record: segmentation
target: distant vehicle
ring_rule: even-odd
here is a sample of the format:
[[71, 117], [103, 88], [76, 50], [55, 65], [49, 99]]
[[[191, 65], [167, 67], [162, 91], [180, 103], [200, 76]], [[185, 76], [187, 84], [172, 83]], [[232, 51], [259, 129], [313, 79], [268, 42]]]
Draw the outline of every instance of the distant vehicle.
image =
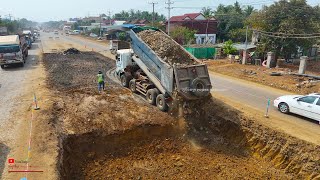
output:
[[[32, 32], [29, 30], [23, 30], [23, 35], [28, 36], [30, 37], [28, 38], [32, 41], [30, 42], [33, 42], [35, 41], [35, 37], [34, 39]], [[30, 47], [31, 47], [31, 46], [30, 45]]]
[[93, 33], [89, 33], [91, 34], [88, 36], [93, 37], [97, 37], [99, 36]]
[[0, 64], [1, 68], [5, 68], [6, 65], [17, 64], [19, 64], [21, 67], [25, 65], [24, 64], [28, 55], [28, 51], [27, 44], [25, 40], [25, 36], [18, 37], [20, 36], [18, 35], [12, 35], [8, 36], [0, 36]]
[[300, 95], [292, 95], [282, 96], [274, 100], [274, 106], [278, 108], [280, 112], [288, 114], [288, 113], [292, 113], [296, 114], [316, 120], [320, 122], [320, 93], [312, 93], [314, 94], [304, 95], [306, 96]]
[[58, 35], [59, 33], [57, 29], [56, 31], [55, 29], [54, 34]]
[[80, 34], [80, 30], [73, 30], [72, 33], [69, 34], [77, 35]]
[[32, 47], [32, 41], [31, 36], [28, 35], [24, 35], [25, 39], [28, 49], [31, 49]]

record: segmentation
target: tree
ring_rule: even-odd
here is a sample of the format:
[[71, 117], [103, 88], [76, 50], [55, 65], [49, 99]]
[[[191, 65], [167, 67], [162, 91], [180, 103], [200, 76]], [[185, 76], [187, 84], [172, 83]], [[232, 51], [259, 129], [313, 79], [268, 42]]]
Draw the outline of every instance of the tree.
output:
[[214, 13], [212, 9], [209, 7], [206, 7], [202, 8], [201, 14], [202, 13], [206, 18], [210, 18], [213, 17], [213, 13]]
[[[242, 8], [240, 6], [238, 2], [236, 1], [237, 2], [233, 5], [223, 6], [225, 5], [220, 4], [217, 9], [214, 13], [215, 17], [218, 21], [218, 32], [217, 36], [220, 41], [226, 40], [227, 39], [231, 39], [234, 41], [238, 41], [239, 39], [243, 39], [243, 36], [240, 38], [235, 37], [234, 34], [237, 30], [238, 32], [245, 27], [245, 21], [248, 16], [253, 12], [253, 7], [251, 6], [246, 6]], [[230, 33], [233, 32], [233, 35]]]
[[238, 50], [233, 46], [233, 44], [232, 40], [227, 40], [229, 41], [226, 41], [223, 47], [223, 51], [226, 55], [233, 54]]
[[[247, 23], [251, 25], [255, 29], [256, 29], [272, 33], [262, 35], [260, 43], [264, 45], [266, 50], [275, 52], [277, 56], [278, 55], [283, 57], [287, 59], [291, 57], [292, 55], [297, 54], [298, 49], [302, 49], [304, 51], [308, 50], [312, 45], [316, 43], [316, 39], [296, 38], [286, 38], [292, 34], [312, 34], [318, 32], [320, 23], [319, 14], [316, 7], [312, 7], [306, 3], [306, 0], [293, 0], [289, 1], [281, 0], [268, 7], [263, 7], [263, 9], [259, 11], [254, 13], [248, 18]], [[275, 37], [275, 35], [283, 37], [281, 38]]]
[[171, 37], [179, 43], [182, 44], [187, 44], [192, 42], [193, 40], [194, 42], [194, 34], [197, 32], [194, 30], [192, 30], [188, 28], [181, 26], [177, 26], [179, 27], [176, 27], [172, 30], [170, 36], [171, 34]]
[[[116, 13], [113, 17], [115, 19], [128, 21], [130, 20], [143, 19], [147, 20], [151, 22], [152, 20], [152, 12], [144, 11], [136, 10], [138, 11], [136, 11], [132, 9], [128, 11], [121, 11], [120, 13]], [[160, 15], [157, 13], [155, 13], [155, 21], [157, 22], [161, 21], [165, 21], [165, 19], [166, 19], [164, 15]]]

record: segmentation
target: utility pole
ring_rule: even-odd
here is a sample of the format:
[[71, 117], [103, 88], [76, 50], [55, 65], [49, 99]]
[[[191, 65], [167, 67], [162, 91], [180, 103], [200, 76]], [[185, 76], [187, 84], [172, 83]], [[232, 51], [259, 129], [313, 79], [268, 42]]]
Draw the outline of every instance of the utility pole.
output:
[[170, 6], [174, 3], [170, 1], [172, 0], [167, 0], [169, 1], [165, 3], [169, 6], [165, 8], [169, 9], [168, 10], [168, 31], [167, 32], [169, 36], [170, 34], [170, 13], [171, 9], [174, 9]]
[[246, 64], [247, 60], [247, 47], [248, 33], [248, 27], [247, 25], [246, 31], [246, 35], [245, 46], [245, 50], [243, 56], [242, 64]]
[[111, 15], [111, 11], [108, 11], [109, 21], [110, 26], [112, 26], [112, 20]]
[[99, 33], [100, 31], [99, 37], [103, 36], [102, 35], [101, 26], [102, 16], [101, 18], [102, 15], [100, 13], [100, 22], [99, 20], [100, 24], [99, 31], [100, 29]]
[[155, 2], [152, 2], [148, 4], [152, 4], [153, 8], [152, 21], [152, 26], [154, 26], [155, 16], [154, 10], [155, 4], [159, 4]]

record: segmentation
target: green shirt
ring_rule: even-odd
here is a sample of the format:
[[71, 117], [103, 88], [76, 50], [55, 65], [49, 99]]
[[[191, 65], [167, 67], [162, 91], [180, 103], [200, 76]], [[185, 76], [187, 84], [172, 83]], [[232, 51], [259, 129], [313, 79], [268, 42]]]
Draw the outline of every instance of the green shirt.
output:
[[97, 76], [99, 84], [100, 83], [104, 82], [104, 75], [103, 74], [98, 74]]

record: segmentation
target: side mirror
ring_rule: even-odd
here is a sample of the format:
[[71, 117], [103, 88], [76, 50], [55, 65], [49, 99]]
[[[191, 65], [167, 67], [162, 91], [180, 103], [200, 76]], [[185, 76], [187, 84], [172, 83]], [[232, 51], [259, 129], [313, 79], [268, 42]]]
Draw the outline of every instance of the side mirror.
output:
[[302, 101], [302, 99], [300, 98], [298, 98], [297, 101]]

